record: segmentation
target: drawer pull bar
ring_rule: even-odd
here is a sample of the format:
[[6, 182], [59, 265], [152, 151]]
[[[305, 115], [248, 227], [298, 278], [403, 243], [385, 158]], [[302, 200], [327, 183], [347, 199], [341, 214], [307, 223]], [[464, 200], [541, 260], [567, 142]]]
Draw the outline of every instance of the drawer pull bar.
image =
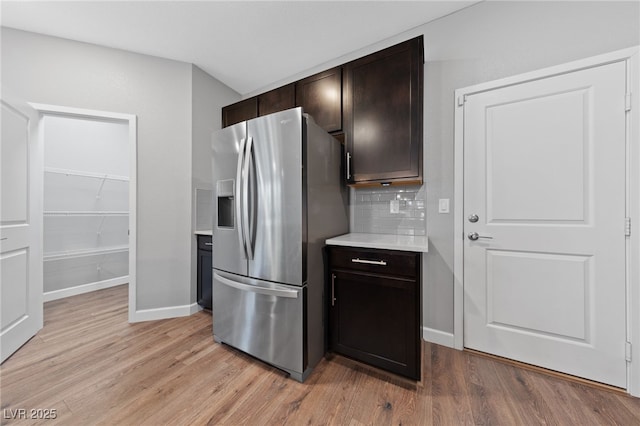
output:
[[356, 263], [368, 264], [386, 266], [387, 262], [383, 260], [369, 260], [357, 258], [355, 258], [351, 260], [353, 261], [351, 262]]
[[211, 246], [214, 244], [212, 243], [208, 243], [208, 242], [203, 245], [207, 246]]

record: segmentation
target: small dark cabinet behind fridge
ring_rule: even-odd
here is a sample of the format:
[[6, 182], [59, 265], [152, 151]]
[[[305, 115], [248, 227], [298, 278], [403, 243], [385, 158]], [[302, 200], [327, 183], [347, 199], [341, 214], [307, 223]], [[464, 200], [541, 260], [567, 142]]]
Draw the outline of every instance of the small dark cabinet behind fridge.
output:
[[197, 303], [205, 309], [212, 310], [212, 237], [207, 235], [197, 235], [198, 251], [198, 259], [197, 266], [198, 270], [197, 275]]

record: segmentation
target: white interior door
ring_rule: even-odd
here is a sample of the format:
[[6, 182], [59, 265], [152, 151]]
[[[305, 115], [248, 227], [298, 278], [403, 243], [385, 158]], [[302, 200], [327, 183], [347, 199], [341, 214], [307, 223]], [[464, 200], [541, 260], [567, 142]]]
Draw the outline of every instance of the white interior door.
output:
[[1, 321], [0, 338], [2, 362], [33, 336], [43, 325], [42, 279], [42, 233], [41, 176], [37, 177], [41, 158], [41, 149], [37, 135], [38, 117], [34, 110], [25, 105], [1, 100], [1, 118], [2, 122], [0, 159], [1, 165], [0, 224], [0, 277]]
[[625, 336], [625, 111], [626, 71], [624, 61], [469, 95], [464, 106], [464, 346], [620, 387], [626, 388]]

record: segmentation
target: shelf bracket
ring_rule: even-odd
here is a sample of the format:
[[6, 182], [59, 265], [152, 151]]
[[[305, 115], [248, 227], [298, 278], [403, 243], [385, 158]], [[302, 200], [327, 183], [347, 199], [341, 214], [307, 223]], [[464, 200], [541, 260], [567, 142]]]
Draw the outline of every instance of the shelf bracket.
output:
[[97, 231], [97, 235], [100, 236], [106, 216], [101, 216], [100, 224], [99, 225]]
[[105, 174], [101, 179], [100, 187], [99, 188], [96, 195], [96, 198], [98, 201], [101, 197], [101, 193], [103, 189], [105, 182], [108, 177], [109, 176]]

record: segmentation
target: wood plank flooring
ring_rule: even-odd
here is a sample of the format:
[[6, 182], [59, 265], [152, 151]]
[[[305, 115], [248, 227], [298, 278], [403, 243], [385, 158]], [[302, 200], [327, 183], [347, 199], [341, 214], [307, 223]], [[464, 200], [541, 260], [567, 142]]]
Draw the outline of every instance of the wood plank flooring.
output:
[[[431, 344], [424, 344], [423, 382], [416, 386], [339, 356], [330, 356], [323, 360], [304, 384], [289, 379], [281, 372], [231, 348], [213, 342], [211, 316], [203, 311], [190, 317], [133, 324], [127, 324], [127, 287], [121, 286], [45, 303], [45, 327], [0, 367], [1, 424], [123, 425], [191, 425], [220, 424], [279, 425], [284, 424], [379, 425], [402, 424], [427, 425], [534, 425], [541, 424], [574, 425], [640, 425], [640, 399], [523, 369], [492, 359]], [[23, 408], [28, 418], [32, 409], [56, 409], [56, 418], [47, 420], [13, 418]]]

